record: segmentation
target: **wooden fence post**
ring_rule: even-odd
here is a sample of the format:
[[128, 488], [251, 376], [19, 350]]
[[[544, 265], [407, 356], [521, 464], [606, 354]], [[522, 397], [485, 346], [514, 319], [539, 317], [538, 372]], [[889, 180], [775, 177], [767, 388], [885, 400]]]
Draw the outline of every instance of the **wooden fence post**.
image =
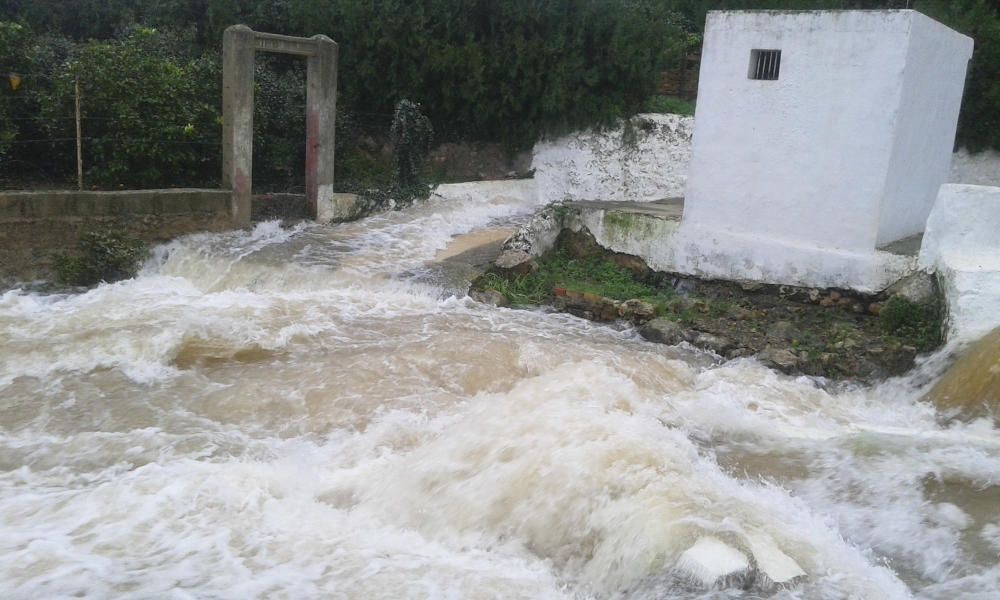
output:
[[83, 190], [83, 171], [82, 148], [81, 108], [79, 74], [75, 76], [75, 118], [76, 140], [77, 174], [78, 190]]

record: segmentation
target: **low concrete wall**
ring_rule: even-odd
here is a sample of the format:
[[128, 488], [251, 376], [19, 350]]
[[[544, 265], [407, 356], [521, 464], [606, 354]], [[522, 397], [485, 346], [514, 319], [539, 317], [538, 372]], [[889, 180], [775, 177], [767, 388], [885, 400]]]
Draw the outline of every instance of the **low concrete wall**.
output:
[[929, 218], [919, 257], [921, 268], [936, 272], [944, 294], [948, 310], [949, 338], [972, 342], [1000, 325], [1000, 195], [1000, 187], [950, 184], [941, 187], [937, 200]]
[[229, 211], [231, 191], [210, 189], [164, 189], [136, 191], [70, 191], [0, 192], [0, 279], [14, 279], [27, 280], [47, 276], [52, 254], [58, 252], [73, 253], [81, 234], [89, 231], [110, 230], [122, 231], [151, 243], [163, 242], [180, 235], [197, 232], [229, 230], [233, 228]]
[[290, 193], [268, 193], [266, 194], [257, 194], [252, 197], [251, 210], [251, 222], [258, 222], [278, 219], [291, 221], [311, 219], [306, 194]]

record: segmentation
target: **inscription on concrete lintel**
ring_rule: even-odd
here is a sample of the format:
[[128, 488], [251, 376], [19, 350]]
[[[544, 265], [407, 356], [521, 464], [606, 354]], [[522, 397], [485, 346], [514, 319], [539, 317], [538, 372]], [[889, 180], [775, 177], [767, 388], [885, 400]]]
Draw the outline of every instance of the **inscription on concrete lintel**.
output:
[[273, 34], [255, 32], [254, 43], [255, 50], [304, 56], [312, 56], [317, 53], [316, 42], [310, 39]]

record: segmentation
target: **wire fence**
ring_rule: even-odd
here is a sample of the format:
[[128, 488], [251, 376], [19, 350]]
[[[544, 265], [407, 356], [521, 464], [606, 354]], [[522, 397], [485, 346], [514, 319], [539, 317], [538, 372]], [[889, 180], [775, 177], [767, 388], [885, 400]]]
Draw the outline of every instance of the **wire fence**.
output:
[[[156, 114], [117, 116], [94, 116], [95, 107], [88, 106], [86, 94], [77, 93], [71, 106], [58, 106], [69, 114], [52, 114], [52, 103], [43, 111], [39, 107], [46, 98], [44, 90], [22, 89], [20, 94], [0, 94], [0, 188], [75, 187], [81, 189], [93, 187], [122, 187], [107, 183], [107, 178], [90, 177], [92, 173], [104, 171], [111, 160], [139, 164], [147, 157], [162, 157], [184, 151], [184, 163], [195, 168], [179, 169], [181, 177], [170, 182], [179, 186], [214, 185], [220, 184], [222, 144], [221, 120], [193, 135], [185, 130], [192, 125], [158, 120]], [[305, 105], [297, 103], [281, 105], [282, 116], [276, 123], [261, 118], [263, 125], [254, 129], [254, 185], [261, 191], [302, 191], [304, 187], [305, 139]], [[391, 114], [360, 111], [338, 114], [338, 150], [367, 141], [367, 153], [375, 159], [384, 158], [384, 148], [392, 118]], [[136, 135], [136, 120], [153, 123], [155, 132], [169, 131], [176, 135]], [[164, 187], [160, 181], [154, 181], [148, 187]]]

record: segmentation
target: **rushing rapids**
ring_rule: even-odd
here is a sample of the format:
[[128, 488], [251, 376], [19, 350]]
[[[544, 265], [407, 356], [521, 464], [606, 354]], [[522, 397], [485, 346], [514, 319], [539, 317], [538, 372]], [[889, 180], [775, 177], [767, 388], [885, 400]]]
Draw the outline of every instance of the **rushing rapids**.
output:
[[1000, 435], [992, 418], [949, 421], [923, 400], [943, 361], [931, 358], [913, 376], [865, 390], [779, 376], [747, 358], [723, 364], [696, 350], [646, 344], [635, 334], [557, 314], [492, 308], [474, 303], [432, 263], [454, 236], [509, 223], [535, 209], [528, 203], [501, 198], [478, 202], [432, 201], [420, 207], [335, 227], [261, 225], [251, 232], [188, 237], [158, 249], [138, 278], [74, 295], [40, 295], [14, 289], [0, 296], [0, 583], [4, 598], [803, 598], [989, 598], [1000, 588]]

